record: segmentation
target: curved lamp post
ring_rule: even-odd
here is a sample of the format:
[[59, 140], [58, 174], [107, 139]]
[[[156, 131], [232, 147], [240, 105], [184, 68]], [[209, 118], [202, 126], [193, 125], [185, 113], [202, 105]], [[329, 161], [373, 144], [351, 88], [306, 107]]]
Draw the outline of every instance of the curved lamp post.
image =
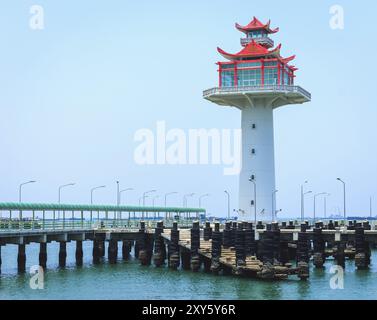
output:
[[324, 195], [324, 217], [326, 220], [327, 212], [327, 197], [331, 195], [332, 194], [328, 193]]
[[33, 183], [37, 183], [35, 182], [37, 181], [31, 180], [20, 184], [19, 187], [19, 203], [23, 202], [22, 201], [22, 187], [25, 185]]
[[167, 198], [169, 195], [178, 194], [178, 192], [174, 191], [175, 192], [170, 192], [165, 194], [164, 197], [164, 206], [167, 207]]
[[[20, 184], [19, 187], [19, 203], [23, 202], [22, 201], [22, 187], [25, 185], [33, 183], [37, 183], [35, 182], [37, 181], [31, 180]], [[19, 218], [21, 222], [22, 219], [22, 212], [20, 209], [19, 214]]]
[[199, 208], [203, 208], [201, 206], [201, 200], [202, 198], [210, 196], [210, 194], [203, 194], [205, 195], [201, 195], [199, 198]]
[[[62, 189], [70, 186], [73, 186], [77, 183], [70, 183], [63, 185], [59, 186], [58, 191], [58, 204], [62, 203], [61, 202], [61, 191]], [[58, 212], [58, 221], [60, 218], [60, 209]]]
[[[148, 195], [148, 194], [156, 192], [156, 190], [150, 190], [143, 193], [143, 207], [145, 207], [145, 199]], [[145, 213], [143, 210], [142, 215], [142, 219], [144, 219], [144, 215]]]
[[327, 193], [325, 192], [320, 192], [322, 193], [318, 193], [314, 195], [314, 199], [313, 212], [313, 218], [315, 224], [316, 216], [316, 198], [319, 196], [323, 195], [327, 195]]
[[344, 216], [344, 223], [346, 223], [346, 216], [347, 218], [346, 213], [346, 185], [344, 181], [340, 178], [337, 178], [337, 180], [341, 182], [343, 185], [343, 204], [344, 214], [343, 212]]
[[191, 193], [189, 194], [185, 194], [183, 197], [183, 207], [185, 207], [186, 209], [187, 205], [187, 197], [191, 197], [195, 195], [195, 193]]
[[104, 185], [102, 186], [98, 186], [91, 189], [91, 205], [93, 205], [93, 192], [98, 189], [105, 188], [106, 186]]
[[121, 197], [122, 193], [129, 191], [133, 191], [135, 189], [131, 188], [126, 188], [128, 189], [124, 189], [119, 192], [119, 203], [120, 205], [122, 201]]
[[307, 179], [301, 186], [301, 219], [303, 222], [304, 218], [304, 184], [307, 184], [308, 183]]
[[[175, 192], [170, 192], [165, 194], [164, 197], [164, 205], [166, 209], [167, 206], [167, 198], [169, 195], [178, 194], [178, 192], [174, 191]], [[168, 214], [166, 211], [165, 213], [165, 218], [169, 217], [168, 216]]]
[[304, 220], [305, 208], [305, 195], [313, 193], [311, 192], [313, 191], [308, 191], [304, 193], [303, 194], [302, 210], [302, 220]]
[[152, 200], [152, 206], [155, 207], [155, 200], [160, 197], [157, 195], [153, 197]]
[[230, 193], [226, 190], [224, 190], [224, 192], [227, 196], [228, 212], [228, 220], [230, 220]]

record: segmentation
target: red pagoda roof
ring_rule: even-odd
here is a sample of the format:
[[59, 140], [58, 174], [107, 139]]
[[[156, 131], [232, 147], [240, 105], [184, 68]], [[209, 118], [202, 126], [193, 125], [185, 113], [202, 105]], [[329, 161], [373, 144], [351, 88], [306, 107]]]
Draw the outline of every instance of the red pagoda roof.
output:
[[248, 25], [244, 26], [242, 26], [237, 23], [235, 25], [238, 30], [242, 32], [246, 33], [250, 31], [259, 30], [265, 30], [266, 32], [270, 34], [275, 33], [279, 31], [279, 28], [271, 29], [270, 26], [270, 20], [265, 24], [264, 24], [255, 17], [253, 17], [253, 19]]
[[270, 57], [274, 58], [278, 58], [286, 62], [293, 60], [296, 56], [292, 56], [288, 58], [283, 59], [280, 55], [281, 43], [274, 49], [270, 51], [265, 47], [253, 40], [248, 44], [239, 52], [235, 54], [231, 54], [226, 52], [218, 47], [217, 49], [220, 54], [225, 58], [229, 60], [243, 60], [246, 58]]

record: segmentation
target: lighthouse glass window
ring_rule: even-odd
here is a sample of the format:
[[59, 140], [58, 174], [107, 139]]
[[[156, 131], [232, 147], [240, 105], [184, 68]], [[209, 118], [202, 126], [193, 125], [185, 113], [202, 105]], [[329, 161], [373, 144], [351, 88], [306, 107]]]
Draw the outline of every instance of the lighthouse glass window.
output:
[[264, 84], [267, 85], [276, 85], [278, 81], [278, 73], [277, 68], [265, 68], [264, 75]]
[[260, 86], [261, 84], [261, 71], [258, 67], [258, 69], [240, 70], [238, 70], [238, 86]]
[[234, 71], [232, 70], [221, 71], [221, 82], [223, 87], [233, 87], [234, 85]]

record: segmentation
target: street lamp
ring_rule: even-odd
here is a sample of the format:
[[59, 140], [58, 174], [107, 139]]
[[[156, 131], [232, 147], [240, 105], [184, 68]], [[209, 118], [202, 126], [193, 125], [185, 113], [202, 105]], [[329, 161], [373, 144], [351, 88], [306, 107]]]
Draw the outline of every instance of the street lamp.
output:
[[[174, 191], [175, 192], [170, 192], [165, 194], [164, 197], [164, 205], [166, 209], [167, 207], [167, 196], [175, 194], [178, 194], [178, 192]], [[165, 215], [166, 219], [168, 217], [168, 213], [166, 210]]]
[[[23, 202], [22, 201], [22, 187], [27, 184], [35, 183], [37, 181], [31, 180], [20, 184], [19, 187], [19, 203]], [[19, 219], [21, 222], [22, 218], [22, 210], [20, 210], [19, 213]]]
[[272, 222], [274, 222], [275, 210], [275, 196], [278, 191], [279, 190], [274, 190], [272, 193]]
[[120, 182], [118, 180], [116, 181], [117, 187], [117, 192], [116, 201], [116, 205], [119, 206], [119, 198], [120, 184], [119, 186]]
[[[138, 201], [139, 205], [140, 206], [141, 206], [143, 199], [143, 197], [140, 197]], [[146, 198], [149, 196], [147, 195], [144, 197]]]
[[152, 193], [157, 191], [155, 190], [150, 190], [143, 193], [143, 195], [142, 200], [143, 198], [143, 206], [145, 206], [145, 199], [149, 193]]
[[167, 206], [167, 196], [175, 194], [178, 194], [178, 192], [168, 192], [170, 193], [166, 193], [164, 196], [164, 205], [166, 209]]
[[124, 189], [119, 192], [119, 204], [121, 204], [121, 196], [123, 192], [131, 191], [135, 190], [132, 188], [126, 188], [128, 189]]
[[257, 193], [256, 188], [256, 184], [253, 174], [249, 179], [249, 181], [253, 183], [254, 187], [254, 222], [256, 225], [257, 221], [257, 205], [256, 200], [257, 202], [256, 191]]
[[305, 203], [304, 199], [306, 194], [311, 194], [312, 192], [313, 191], [308, 191], [304, 193], [303, 192], [302, 199], [302, 221], [304, 220], [305, 208], [304, 203]]
[[23, 186], [29, 184], [37, 182], [33, 180], [31, 180], [20, 184], [19, 187], [19, 203], [23, 202], [22, 201], [22, 188]]
[[373, 213], [372, 206], [372, 196], [370, 196], [370, 217], [372, 218]]
[[210, 194], [203, 194], [205, 195], [201, 195], [199, 198], [199, 208], [203, 208], [201, 206], [201, 200], [202, 198], [210, 196]]
[[[59, 186], [58, 191], [58, 202], [60, 205], [61, 201], [61, 190], [66, 187], [73, 186], [76, 184], [74, 183], [71, 183], [67, 184]], [[58, 221], [60, 218], [60, 209], [58, 212]]]
[[155, 204], [155, 199], [159, 198], [159, 196], [157, 195], [153, 197], [152, 200], [152, 205], [154, 208]]
[[104, 185], [102, 186], [98, 186], [91, 189], [91, 205], [93, 205], [93, 192], [98, 189], [107, 187]]
[[187, 197], [191, 197], [195, 195], [195, 193], [190, 193], [192, 194], [187, 194], [183, 196], [183, 207], [187, 207]]
[[326, 220], [327, 210], [327, 197], [331, 195], [328, 193], [324, 196], [324, 217]]
[[301, 186], [301, 218], [302, 222], [304, 218], [304, 184], [307, 184], [308, 182], [309, 181], [305, 181]]
[[226, 190], [224, 190], [224, 193], [228, 194], [227, 195], [228, 211], [228, 220], [230, 220], [230, 193]]
[[343, 203], [344, 215], [344, 223], [346, 223], [346, 185], [344, 181], [340, 178], [337, 178], [338, 181], [342, 182], [343, 186], [343, 199], [344, 205]]
[[323, 193], [318, 193], [314, 195], [314, 203], [313, 210], [314, 208], [313, 213], [313, 218], [315, 224], [316, 214], [316, 198], [321, 195], [327, 195], [327, 193], [325, 192], [321, 192]]
[[70, 183], [68, 184], [67, 184], [59, 186], [58, 191], [58, 202], [60, 205], [61, 201], [61, 190], [66, 187], [70, 186], [74, 186], [76, 184], [74, 183]]

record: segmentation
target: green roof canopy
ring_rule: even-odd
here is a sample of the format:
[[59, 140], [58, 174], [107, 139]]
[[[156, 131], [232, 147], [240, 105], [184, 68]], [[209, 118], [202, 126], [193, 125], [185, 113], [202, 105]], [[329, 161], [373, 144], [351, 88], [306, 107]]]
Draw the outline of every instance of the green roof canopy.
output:
[[167, 207], [152, 207], [130, 206], [101, 205], [92, 205], [70, 204], [56, 204], [34, 203], [0, 203], [0, 210], [10, 210], [33, 211], [92, 211], [111, 212], [115, 211], [130, 212], [161, 212], [184, 213], [197, 213], [201, 212], [205, 214], [206, 210], [202, 208], [189, 208]]

